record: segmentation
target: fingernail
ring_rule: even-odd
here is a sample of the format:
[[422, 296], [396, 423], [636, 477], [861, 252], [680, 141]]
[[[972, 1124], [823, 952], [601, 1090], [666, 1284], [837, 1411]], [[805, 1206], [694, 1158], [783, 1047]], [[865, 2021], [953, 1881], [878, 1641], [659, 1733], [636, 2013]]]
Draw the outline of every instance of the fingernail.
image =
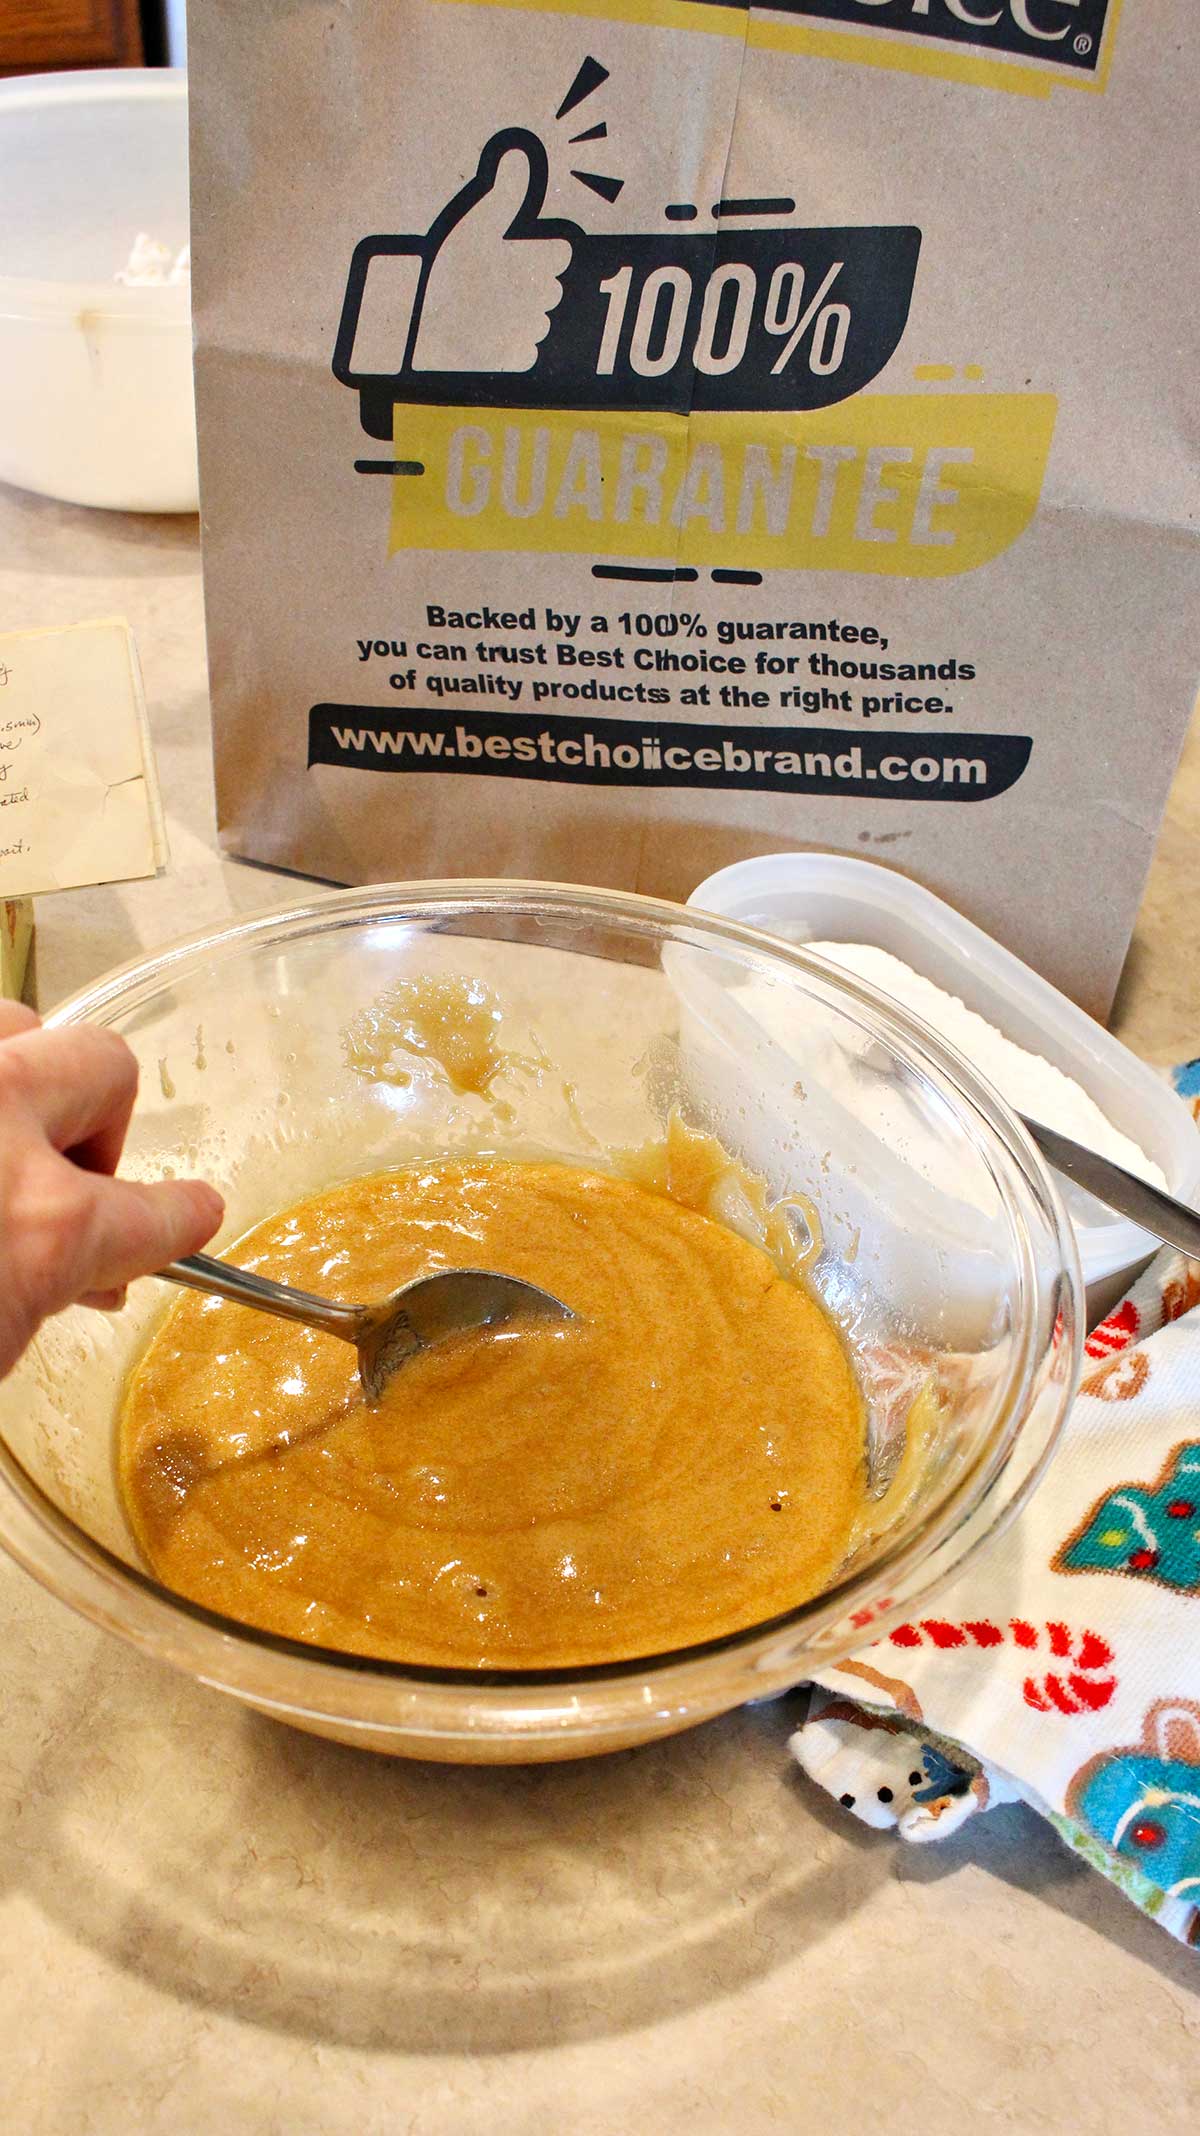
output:
[[223, 1197], [208, 1182], [197, 1180], [187, 1182], [197, 1209], [197, 1216], [210, 1224], [211, 1230], [215, 1231], [223, 1220], [225, 1209]]

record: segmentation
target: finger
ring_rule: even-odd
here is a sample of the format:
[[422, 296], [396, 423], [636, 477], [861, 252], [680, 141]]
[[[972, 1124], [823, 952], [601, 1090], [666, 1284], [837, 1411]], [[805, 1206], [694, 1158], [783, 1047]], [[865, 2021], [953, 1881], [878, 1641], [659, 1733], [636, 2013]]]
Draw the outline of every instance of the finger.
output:
[[83, 1170], [109, 1176], [115, 1174], [121, 1159], [138, 1091], [139, 1069], [136, 1059], [131, 1054], [132, 1072], [128, 1077], [127, 1088], [118, 1094], [101, 1126], [78, 1143], [72, 1144], [64, 1154]]
[[40, 1020], [35, 1011], [22, 1003], [0, 999], [0, 1042], [12, 1036], [18, 1035], [40, 1027]]
[[[543, 293], [543, 304], [548, 328], [550, 315], [561, 302], [564, 294], [562, 279], [570, 263], [570, 246], [552, 240], [547, 242], [547, 253], [553, 250], [563, 256], [561, 266], [554, 267], [551, 258], [546, 260], [547, 285]], [[554, 284], [549, 284], [548, 277], [551, 270], [554, 274]]]
[[123, 1309], [127, 1295], [127, 1288], [123, 1288], [85, 1293], [76, 1301], [79, 1305], [106, 1313], [116, 1313]]
[[529, 215], [536, 215], [544, 189], [538, 182], [530, 156], [524, 148], [515, 145], [505, 150], [498, 160], [491, 188], [478, 205], [485, 211], [506, 237], [515, 223]]
[[136, 1059], [126, 1044], [113, 1033], [91, 1026], [49, 1031], [35, 1030], [12, 1039], [5, 1048], [5, 1059], [53, 1147], [71, 1156], [87, 1169], [114, 1171], [121, 1149], [137, 1090], [138, 1070]]
[[201, 1181], [164, 1181], [150, 1184], [98, 1178], [94, 1183], [78, 1295], [118, 1290], [135, 1278], [155, 1272], [204, 1246], [218, 1229], [224, 1213], [224, 1202], [214, 1189]]

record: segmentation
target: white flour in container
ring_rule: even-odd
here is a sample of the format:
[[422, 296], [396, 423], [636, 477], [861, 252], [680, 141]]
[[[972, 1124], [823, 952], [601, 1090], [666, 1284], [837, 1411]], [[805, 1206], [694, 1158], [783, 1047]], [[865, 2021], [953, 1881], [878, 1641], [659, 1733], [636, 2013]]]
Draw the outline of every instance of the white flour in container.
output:
[[[1118, 1130], [1077, 1082], [1039, 1055], [1026, 1051], [965, 1005], [889, 953], [872, 945], [813, 941], [802, 946], [871, 985], [920, 1019], [971, 1062], [1013, 1109], [1054, 1128], [1158, 1186], [1167, 1186], [1163, 1173], [1140, 1147]], [[741, 1003], [779, 1044], [801, 1049], [806, 1068], [849, 1111], [890, 1145], [903, 1147], [913, 1132], [913, 1115], [902, 1086], [874, 1076], [810, 1016], [801, 997], [756, 978], [736, 990]], [[916, 1169], [943, 1191], [964, 1195], [964, 1183], [944, 1168], [954, 1160], [937, 1152], [924, 1135], [910, 1154]]]
[[811, 941], [805, 947], [884, 992], [932, 1028], [976, 1067], [1013, 1109], [1055, 1129], [1160, 1187], [1167, 1186], [1164, 1174], [1137, 1144], [1116, 1129], [1086, 1091], [1072, 1078], [1039, 1055], [1026, 1051], [965, 1005], [889, 953], [871, 945]]

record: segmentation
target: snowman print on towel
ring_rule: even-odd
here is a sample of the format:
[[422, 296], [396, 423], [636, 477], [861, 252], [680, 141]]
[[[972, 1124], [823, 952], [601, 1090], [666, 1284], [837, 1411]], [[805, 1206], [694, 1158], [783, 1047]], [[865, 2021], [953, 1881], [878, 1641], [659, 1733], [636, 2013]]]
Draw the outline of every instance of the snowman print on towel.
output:
[[1185, 1700], [1164, 1699], [1155, 1703], [1146, 1715], [1141, 1743], [1103, 1753], [1084, 1765], [1068, 1787], [1067, 1813], [1170, 1896], [1200, 1903], [1200, 1707]]
[[946, 1836], [987, 1802], [989, 1787], [977, 1763], [960, 1751], [955, 1763], [942, 1748], [902, 1720], [864, 1710], [852, 1702], [815, 1691], [807, 1720], [790, 1738], [789, 1749], [800, 1767], [842, 1806], [874, 1830], [898, 1829], [902, 1837], [915, 1843]]
[[1186, 1441], [1173, 1448], [1164, 1468], [1154, 1483], [1117, 1485], [1097, 1503], [1052, 1560], [1052, 1568], [1063, 1573], [1110, 1572], [1148, 1580], [1176, 1592], [1200, 1594], [1200, 1441]]

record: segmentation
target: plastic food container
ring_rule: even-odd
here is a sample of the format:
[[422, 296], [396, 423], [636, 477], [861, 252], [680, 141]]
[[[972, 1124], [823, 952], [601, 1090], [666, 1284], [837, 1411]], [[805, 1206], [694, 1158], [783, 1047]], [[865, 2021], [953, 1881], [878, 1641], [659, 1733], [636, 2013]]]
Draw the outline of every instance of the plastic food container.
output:
[[[792, 943], [825, 940], [873, 944], [895, 955], [946, 991], [955, 994], [1013, 1041], [1050, 1061], [1081, 1084], [1116, 1127], [1135, 1141], [1161, 1168], [1171, 1193], [1193, 1204], [1200, 1195], [1200, 1137], [1187, 1109], [1162, 1078], [1033, 970], [932, 893], [889, 869], [855, 858], [809, 852], [788, 852], [756, 858], [719, 871], [698, 886], [688, 903], [764, 930]], [[1060, 1181], [1078, 1243], [1092, 1325], [1109, 1310], [1158, 1247], [1158, 1241], [1069, 1182]]]
[[[914, 1393], [934, 1380], [941, 1401], [910, 1462], [912, 1496], [876, 1496], [877, 1534], [858, 1550], [830, 1591], [722, 1640], [615, 1665], [528, 1673], [393, 1666], [265, 1635], [176, 1598], [141, 1569], [114, 1488], [113, 1436], [123, 1378], [170, 1302], [165, 1285], [138, 1283], [116, 1318], [75, 1311], [48, 1323], [17, 1370], [0, 1384], [0, 1543], [61, 1599], [139, 1647], [264, 1711], [314, 1731], [388, 1752], [472, 1762], [539, 1760], [617, 1748], [671, 1732], [800, 1679], [815, 1660], [845, 1652], [909, 1614], [930, 1586], [952, 1575], [1028, 1494], [1051, 1449], [1077, 1383], [1081, 1297], [1071, 1228], [1039, 1157], [984, 1084], [927, 1034], [795, 951], [704, 913], [603, 892], [493, 882], [345, 891], [187, 941], [107, 977], [51, 1014], [52, 1028], [88, 1020], [121, 1032], [140, 1058], [142, 1091], [128, 1147], [128, 1170], [144, 1178], [184, 1169], [210, 1175], [227, 1195], [226, 1242], [266, 1213], [342, 1177], [482, 1144], [506, 1156], [554, 1156], [590, 1167], [657, 1137], [673, 1106], [722, 1137], [733, 1156], [766, 1150], [772, 1191], [807, 1211], [842, 1189], [839, 1163], [875, 1196], [872, 1217], [848, 1252], [827, 1241], [810, 1277], [845, 1331], [867, 1391], [872, 1489], [882, 1494], [901, 1454]], [[815, 1179], [798, 1099], [786, 1107], [710, 1035], [701, 1064], [720, 1094], [700, 1109], [692, 1082], [698, 1054], [681, 1042], [680, 983], [704, 987], [763, 974], [872, 1047], [989, 1205], [988, 1312], [969, 1352], [948, 1343], [938, 1314], [896, 1309], [881, 1278], [906, 1243], [893, 1195], [905, 1185], [903, 1152], [849, 1153]], [[394, 982], [430, 973], [469, 975], [492, 986], [503, 1008], [502, 1043], [520, 1058], [499, 1088], [512, 1114], [454, 1094], [434, 1066], [405, 1059], [408, 1083], [365, 1078], [347, 1065], [346, 1025]]]
[[186, 77], [166, 70], [101, 70], [0, 80], [0, 479], [72, 503], [149, 512], [195, 512], [198, 506], [189, 286], [127, 287], [115, 280], [141, 230], [178, 250], [189, 241]]

